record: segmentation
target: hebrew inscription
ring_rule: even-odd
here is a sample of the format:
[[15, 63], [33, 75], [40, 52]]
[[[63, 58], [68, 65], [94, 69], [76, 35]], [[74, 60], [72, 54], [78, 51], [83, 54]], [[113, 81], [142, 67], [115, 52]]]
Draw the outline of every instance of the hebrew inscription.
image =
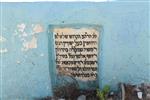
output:
[[55, 28], [53, 31], [55, 39], [55, 43], [56, 59], [56, 66], [58, 74], [69, 75], [70, 75], [78, 79], [85, 81], [90, 80], [95, 80], [97, 76], [98, 54], [98, 44], [99, 32], [96, 30], [92, 28], [81, 28], [77, 29], [71, 28]]

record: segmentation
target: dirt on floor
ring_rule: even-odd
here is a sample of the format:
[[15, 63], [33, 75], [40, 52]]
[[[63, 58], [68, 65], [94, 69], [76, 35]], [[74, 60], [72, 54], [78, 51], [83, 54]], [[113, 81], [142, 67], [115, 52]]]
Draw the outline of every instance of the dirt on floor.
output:
[[[119, 84], [119, 91], [115, 92], [114, 91], [110, 91], [107, 95], [107, 98], [106, 96], [105, 100], [150, 100], [150, 84], [143, 83], [138, 85], [124, 84], [123, 82], [120, 86]], [[97, 93], [96, 90], [80, 90], [76, 88], [74, 84], [70, 84], [69, 89], [66, 85], [66, 87], [59, 88], [62, 90], [59, 90], [55, 91], [57, 94], [56, 93], [54, 97], [47, 97], [40, 99], [35, 99], [38, 100], [82, 100], [80, 99], [85, 100], [101, 100], [97, 97]], [[80, 96], [84, 98], [83, 99], [81, 98], [79, 99]]]

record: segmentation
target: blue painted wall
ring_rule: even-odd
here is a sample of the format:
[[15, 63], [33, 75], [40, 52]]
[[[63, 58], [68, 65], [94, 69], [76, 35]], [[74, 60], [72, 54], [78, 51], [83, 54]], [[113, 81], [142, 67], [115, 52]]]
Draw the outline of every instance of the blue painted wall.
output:
[[[104, 31], [102, 35], [102, 41], [100, 60], [99, 82], [102, 87], [107, 84], [111, 85], [113, 89], [116, 89], [118, 82], [122, 82], [133, 83], [137, 84], [143, 82], [150, 82], [150, 75], [149, 42], [150, 38], [149, 31], [149, 7], [148, 2], [122, 2], [100, 3], [60, 3], [53, 2], [49, 3], [2, 3], [2, 10], [1, 39], [1, 57], [2, 61], [1, 70], [1, 85], [0, 89], [2, 90], [0, 95], [1, 99], [6, 100], [14, 98], [22, 98], [27, 99], [43, 97], [52, 95], [51, 84], [52, 79], [50, 79], [50, 75], [49, 70], [52, 67], [48, 60], [48, 47], [47, 30], [49, 24], [76, 24], [80, 23], [85, 24], [98, 24], [103, 26]], [[25, 46], [30, 42], [34, 42], [29, 45]], [[37, 28], [34, 30], [35, 26]]]

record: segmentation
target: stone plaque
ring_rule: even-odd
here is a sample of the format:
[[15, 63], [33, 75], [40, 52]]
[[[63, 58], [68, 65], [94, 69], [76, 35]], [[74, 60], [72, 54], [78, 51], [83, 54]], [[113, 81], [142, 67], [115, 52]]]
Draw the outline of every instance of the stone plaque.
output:
[[54, 32], [55, 42], [56, 62], [56, 64], [57, 74], [67, 75], [72, 76], [77, 79], [84, 81], [92, 81], [96, 80], [97, 76], [98, 57], [98, 43], [99, 33], [96, 29], [92, 28], [66, 28], [68, 27], [62, 28], [57, 28], [59, 27], [55, 28], [54, 27], [53, 34]]

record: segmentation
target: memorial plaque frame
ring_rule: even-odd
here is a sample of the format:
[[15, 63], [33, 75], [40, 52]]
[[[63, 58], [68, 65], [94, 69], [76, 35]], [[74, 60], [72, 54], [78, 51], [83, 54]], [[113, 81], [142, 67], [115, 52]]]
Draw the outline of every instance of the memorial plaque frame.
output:
[[48, 47], [49, 51], [48, 49], [49, 55], [49, 68], [51, 80], [52, 88], [54, 88], [58, 86], [58, 83], [60, 86], [63, 82], [62, 78], [67, 80], [71, 80], [66, 76], [65, 75], [60, 77], [57, 73], [56, 64], [56, 60], [55, 43], [55, 39], [54, 32], [53, 34], [54, 29], [59, 28], [66, 28], [79, 29], [84, 28], [89, 29], [93, 29], [97, 31], [98, 31], [99, 36], [98, 38], [98, 42], [97, 47], [98, 45], [97, 61], [97, 79], [93, 81], [84, 82], [79, 80], [77, 80], [78, 83], [80, 88], [83, 89], [88, 89], [86, 88], [90, 89], [89, 88], [91, 89], [96, 88], [100, 86], [100, 62], [101, 58], [100, 60], [101, 52], [101, 41], [103, 30], [102, 26], [101, 25], [87, 24], [69, 24], [65, 25], [64, 24], [60, 25], [49, 25], [48, 28]]

